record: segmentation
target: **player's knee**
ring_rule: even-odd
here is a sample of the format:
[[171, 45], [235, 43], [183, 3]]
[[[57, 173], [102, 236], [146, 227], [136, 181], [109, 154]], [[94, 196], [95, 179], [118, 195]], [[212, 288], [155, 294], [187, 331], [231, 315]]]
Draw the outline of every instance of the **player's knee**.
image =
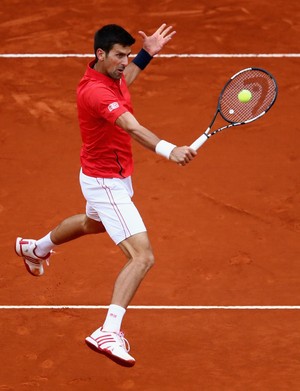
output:
[[149, 255], [148, 253], [147, 260], [147, 266], [148, 270], [153, 267], [155, 263], [155, 259], [153, 254], [152, 251]]
[[154, 266], [155, 261], [153, 253], [150, 251], [144, 253], [139, 255], [140, 256], [135, 257], [134, 261], [139, 264], [142, 269], [146, 272]]

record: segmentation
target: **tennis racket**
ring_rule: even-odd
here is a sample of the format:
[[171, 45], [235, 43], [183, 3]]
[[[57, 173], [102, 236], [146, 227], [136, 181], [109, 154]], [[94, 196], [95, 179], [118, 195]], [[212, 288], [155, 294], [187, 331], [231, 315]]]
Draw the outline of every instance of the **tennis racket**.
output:
[[[213, 118], [207, 130], [189, 146], [195, 150], [198, 150], [210, 137], [224, 130], [234, 126], [243, 125], [254, 121], [261, 117], [272, 107], [276, 100], [278, 89], [276, 81], [272, 75], [264, 69], [251, 67], [244, 69], [235, 74], [225, 85], [219, 97], [217, 109]], [[211, 129], [219, 113], [228, 124], [213, 131]], [[240, 96], [241, 91], [243, 91], [244, 96]]]

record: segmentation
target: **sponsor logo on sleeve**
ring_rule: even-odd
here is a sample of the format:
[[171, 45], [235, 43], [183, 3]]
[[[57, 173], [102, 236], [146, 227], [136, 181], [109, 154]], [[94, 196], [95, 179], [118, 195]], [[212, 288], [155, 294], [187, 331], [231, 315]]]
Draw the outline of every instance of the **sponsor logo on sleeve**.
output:
[[111, 112], [119, 107], [119, 106], [118, 102], [114, 102], [108, 105], [108, 110]]

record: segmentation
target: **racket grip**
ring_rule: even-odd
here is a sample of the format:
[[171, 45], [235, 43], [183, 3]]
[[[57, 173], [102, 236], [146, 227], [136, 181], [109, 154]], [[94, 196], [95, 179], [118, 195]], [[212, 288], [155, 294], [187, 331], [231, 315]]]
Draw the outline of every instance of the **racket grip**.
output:
[[206, 134], [207, 133], [204, 133], [190, 145], [190, 149], [191, 147], [192, 149], [197, 150], [207, 141], [208, 137]]

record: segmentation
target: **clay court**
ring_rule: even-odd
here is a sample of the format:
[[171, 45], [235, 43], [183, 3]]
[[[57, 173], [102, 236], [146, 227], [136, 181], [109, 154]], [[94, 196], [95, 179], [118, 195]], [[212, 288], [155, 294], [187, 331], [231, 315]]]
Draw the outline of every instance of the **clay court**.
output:
[[[295, 391], [300, 389], [300, 158], [299, 101], [300, 97], [299, 2], [278, 0], [271, 2], [164, 0], [159, 2], [133, 1], [42, 1], [2, 0], [0, 17], [1, 49], [0, 65], [1, 139], [1, 258], [0, 329], [1, 353], [0, 390], [47, 390], [228, 391]], [[14, 254], [15, 236], [40, 238], [67, 216], [84, 212], [85, 203], [78, 183], [80, 139], [76, 109], [76, 86], [92, 56], [93, 32], [106, 23], [119, 23], [137, 38], [132, 52], [136, 54], [142, 45], [137, 31], [142, 30], [149, 35], [164, 22], [173, 26], [178, 33], [161, 53], [175, 55], [156, 57], [131, 88], [136, 117], [144, 125], [165, 139], [178, 145], [191, 144], [207, 127], [215, 111], [218, 96], [228, 78], [241, 69], [252, 66], [266, 69], [276, 77], [279, 88], [278, 99], [270, 111], [258, 121], [220, 133], [200, 148], [196, 159], [186, 167], [177, 166], [134, 143], [135, 169], [133, 180], [135, 191], [134, 199], [148, 228], [157, 263], [146, 277], [126, 314], [123, 325], [137, 364], [132, 368], [124, 368], [87, 348], [84, 339], [102, 322], [109, 304], [114, 281], [125, 260], [121, 252], [106, 235], [89, 236], [60, 246], [42, 278], [35, 278], [27, 273], [21, 259]]]

